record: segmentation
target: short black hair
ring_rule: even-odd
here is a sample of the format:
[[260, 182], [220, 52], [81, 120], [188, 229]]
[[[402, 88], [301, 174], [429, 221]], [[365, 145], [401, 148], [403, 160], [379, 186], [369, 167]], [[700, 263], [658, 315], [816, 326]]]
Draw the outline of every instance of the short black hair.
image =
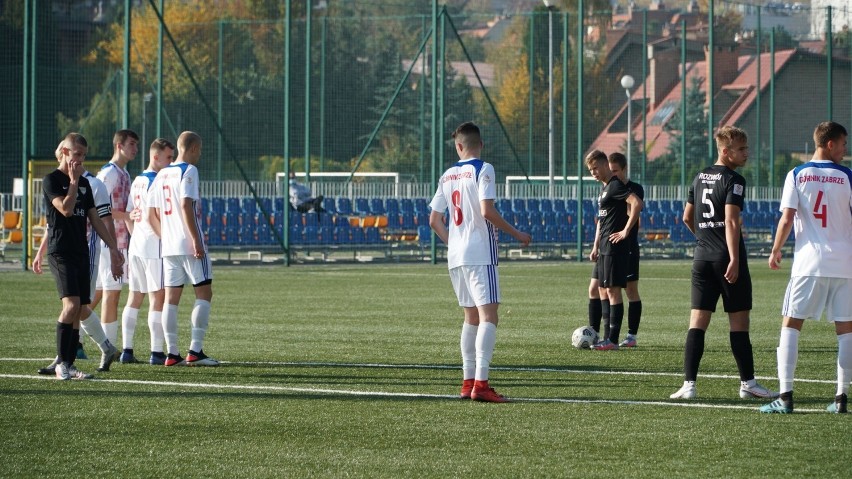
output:
[[476, 147], [481, 144], [481, 132], [478, 126], [472, 122], [465, 122], [458, 126], [453, 133], [452, 136], [455, 141], [462, 144], [467, 149]]

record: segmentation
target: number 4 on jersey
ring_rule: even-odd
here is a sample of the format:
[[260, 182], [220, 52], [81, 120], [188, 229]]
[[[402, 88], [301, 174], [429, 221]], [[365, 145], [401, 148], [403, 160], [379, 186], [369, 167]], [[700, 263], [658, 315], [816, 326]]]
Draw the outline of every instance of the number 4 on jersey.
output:
[[823, 191], [819, 190], [813, 212], [815, 218], [821, 220], [823, 229], [827, 227], [827, 205], [822, 203], [823, 195]]

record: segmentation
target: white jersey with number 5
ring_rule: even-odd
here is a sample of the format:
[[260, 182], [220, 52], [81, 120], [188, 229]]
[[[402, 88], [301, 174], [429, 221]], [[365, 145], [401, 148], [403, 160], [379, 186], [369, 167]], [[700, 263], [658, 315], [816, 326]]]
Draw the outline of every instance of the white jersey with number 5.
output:
[[797, 210], [794, 219], [795, 247], [792, 276], [811, 276], [841, 278], [852, 278], [852, 203], [852, 170], [828, 160], [812, 160], [791, 170], [786, 177], [780, 205], [781, 209], [789, 208]]
[[450, 269], [464, 265], [496, 265], [498, 261], [496, 233], [492, 224], [485, 219], [481, 211], [481, 200], [495, 200], [496, 193], [494, 166], [479, 159], [469, 159], [457, 163], [448, 169], [439, 180], [439, 187], [430, 204], [431, 210], [443, 212], [449, 208], [448, 265]]
[[[176, 163], [168, 166], [160, 170], [149, 192], [150, 207], [159, 208], [161, 228], [162, 252], [163, 257], [170, 256], [186, 255], [190, 256], [194, 254], [192, 242], [187, 225], [184, 223], [181, 208], [183, 198], [191, 198], [193, 203], [194, 218], [192, 218], [200, 235], [202, 231], [201, 224], [199, 182], [199, 175], [196, 167], [187, 163]], [[206, 253], [206, 247], [202, 234], [201, 240]]]

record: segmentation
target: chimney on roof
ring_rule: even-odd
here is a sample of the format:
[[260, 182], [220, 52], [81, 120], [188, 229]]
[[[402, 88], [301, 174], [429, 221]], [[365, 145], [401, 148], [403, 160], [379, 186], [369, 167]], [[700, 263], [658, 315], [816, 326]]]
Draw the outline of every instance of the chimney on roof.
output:
[[649, 58], [650, 72], [648, 80], [649, 82], [649, 102], [652, 109], [658, 107], [668, 93], [678, 80], [680, 68], [678, 68], [680, 56], [675, 39], [674, 46], [661, 43], [656, 43], [648, 45], [647, 53]]
[[[739, 44], [729, 44], [727, 45], [717, 45], [714, 50], [714, 64], [713, 75], [714, 91], [711, 93], [714, 95], [720, 91], [722, 87], [731, 83], [737, 78], [739, 71], [738, 57], [739, 57]], [[709, 48], [705, 44], [705, 58], [709, 69]], [[707, 102], [709, 105], [709, 96]]]

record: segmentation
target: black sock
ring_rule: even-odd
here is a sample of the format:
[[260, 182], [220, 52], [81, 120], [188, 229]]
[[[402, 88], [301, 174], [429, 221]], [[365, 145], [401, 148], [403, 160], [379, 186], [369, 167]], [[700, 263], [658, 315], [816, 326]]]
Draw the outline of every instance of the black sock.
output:
[[684, 372], [686, 381], [696, 381], [699, 365], [704, 351], [705, 335], [705, 331], [698, 328], [692, 328], [688, 330], [685, 346], [684, 361]]
[[633, 335], [637, 335], [641, 317], [642, 309], [642, 304], [641, 299], [637, 301], [629, 302], [628, 305], [628, 334]]
[[741, 381], [746, 381], [754, 379], [754, 366], [752, 346], [750, 342], [749, 332], [744, 331], [738, 332], [730, 332], [730, 343], [732, 352], [735, 358], [740, 375]]
[[72, 357], [76, 356], [76, 343], [73, 338], [73, 328], [71, 324], [57, 323], [57, 346], [58, 354], [62, 362], [69, 364], [72, 362]]
[[610, 311], [610, 304], [608, 299], [601, 299], [602, 320], [603, 326], [603, 333], [602, 338], [608, 338], [610, 335], [610, 320], [609, 320], [611, 312]]
[[71, 364], [73, 364], [76, 359], [76, 354], [78, 347], [80, 344], [80, 329], [72, 329], [72, 348], [74, 353], [72, 356]]
[[610, 306], [610, 335], [609, 337], [612, 342], [618, 344], [618, 341], [623, 320], [624, 312], [624, 303], [620, 303]]
[[602, 315], [601, 306], [601, 300], [598, 298], [590, 298], [588, 306], [588, 314], [589, 326], [593, 328], [597, 334], [600, 332], [601, 319]]
[[792, 390], [790, 391], [781, 393], [780, 395], [780, 399], [784, 401], [788, 407], [792, 407], [793, 405], [793, 392]]

